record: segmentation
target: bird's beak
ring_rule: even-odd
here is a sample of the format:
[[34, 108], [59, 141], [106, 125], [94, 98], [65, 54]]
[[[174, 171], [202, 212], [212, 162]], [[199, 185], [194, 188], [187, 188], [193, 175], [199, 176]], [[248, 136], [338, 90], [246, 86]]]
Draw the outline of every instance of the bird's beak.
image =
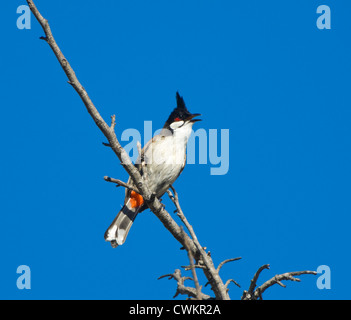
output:
[[199, 121], [203, 121], [200, 119], [194, 119], [194, 117], [201, 116], [201, 114], [193, 114], [187, 118], [186, 121], [194, 123]]

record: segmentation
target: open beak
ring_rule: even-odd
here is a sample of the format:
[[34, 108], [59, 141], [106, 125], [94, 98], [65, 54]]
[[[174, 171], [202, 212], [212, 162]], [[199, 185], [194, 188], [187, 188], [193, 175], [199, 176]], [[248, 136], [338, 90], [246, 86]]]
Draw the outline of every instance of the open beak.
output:
[[193, 114], [187, 118], [186, 121], [188, 121], [194, 123], [199, 121], [203, 121], [200, 119], [194, 119], [194, 117], [201, 116], [201, 114]]

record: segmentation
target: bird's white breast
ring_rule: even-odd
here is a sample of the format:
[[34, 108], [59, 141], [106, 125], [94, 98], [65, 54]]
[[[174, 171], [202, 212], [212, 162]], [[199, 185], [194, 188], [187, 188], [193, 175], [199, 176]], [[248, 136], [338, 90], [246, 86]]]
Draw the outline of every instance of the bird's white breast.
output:
[[173, 134], [165, 135], [160, 134], [154, 137], [151, 143], [147, 144], [144, 149], [144, 154], [145, 168], [147, 176], [147, 181], [150, 189], [158, 195], [156, 196], [161, 196], [177, 178], [184, 167], [186, 156], [186, 145], [191, 132], [192, 124], [185, 125], [173, 131]]

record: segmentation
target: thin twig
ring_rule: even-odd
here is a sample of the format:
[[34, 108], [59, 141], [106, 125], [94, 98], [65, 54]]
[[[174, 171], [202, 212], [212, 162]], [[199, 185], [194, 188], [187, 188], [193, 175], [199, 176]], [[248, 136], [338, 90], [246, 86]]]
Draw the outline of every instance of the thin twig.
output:
[[233, 279], [231, 279], [227, 280], [227, 282], [225, 284], [226, 289], [231, 282], [232, 282], [237, 286], [240, 288], [242, 287]]
[[223, 266], [225, 264], [229, 262], [237, 261], [241, 259], [241, 257], [236, 257], [238, 258], [233, 258], [225, 260], [219, 264], [217, 268], [217, 271], [218, 273]]
[[135, 191], [137, 193], [141, 192], [134, 186], [130, 184], [124, 182], [118, 179], [113, 178], [106, 176], [104, 178], [105, 181], [114, 183], [118, 185], [119, 186], [121, 186], [133, 191]]
[[257, 297], [262, 295], [264, 291], [275, 284], [279, 284], [281, 286], [285, 288], [286, 286], [280, 281], [287, 280], [299, 282], [302, 281], [298, 278], [294, 277], [297, 276], [305, 274], [310, 274], [315, 275], [318, 273], [314, 271], [309, 271], [307, 270], [305, 271], [289, 272], [277, 275], [276, 275], [269, 280], [267, 281], [255, 290], [254, 295]]
[[[205, 269], [206, 267], [204, 265], [194, 264], [193, 267], [196, 268], [201, 269]], [[187, 271], [191, 270], [192, 266], [190, 265], [188, 266], [181, 266], [181, 268], [182, 268], [186, 271]]]
[[186, 295], [190, 297], [196, 298], [200, 300], [210, 300], [214, 299], [212, 297], [201, 292], [199, 294], [196, 289], [196, 288], [185, 286], [184, 283], [187, 280], [193, 280], [193, 278], [189, 277], [182, 277], [181, 275], [181, 271], [177, 268], [173, 274], [167, 274], [159, 277], [158, 279], [166, 278], [171, 279], [175, 279], [177, 282], [177, 289], [175, 294], [173, 298], [177, 297], [180, 294]]
[[[187, 252], [189, 261], [190, 263], [191, 271], [193, 276], [193, 280], [195, 284], [196, 292], [196, 297], [198, 300], [202, 300], [201, 286], [199, 284], [198, 278], [197, 276], [195, 267], [194, 262], [194, 258], [191, 252], [189, 244], [189, 240], [185, 238], [184, 242], [185, 244], [185, 248]], [[183, 232], [185, 235], [184, 229]]]
[[256, 286], [257, 281], [259, 276], [264, 269], [269, 269], [270, 267], [270, 265], [269, 264], [265, 264], [258, 269], [253, 278], [251, 281], [250, 286], [248, 292], [248, 293], [252, 295], [254, 290]]

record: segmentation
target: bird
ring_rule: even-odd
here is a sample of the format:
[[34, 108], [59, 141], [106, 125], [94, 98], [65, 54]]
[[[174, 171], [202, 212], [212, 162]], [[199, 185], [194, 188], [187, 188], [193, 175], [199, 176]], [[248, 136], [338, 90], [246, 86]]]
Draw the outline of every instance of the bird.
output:
[[[135, 166], [139, 171], [150, 191], [159, 199], [162, 197], [179, 176], [185, 167], [186, 159], [186, 149], [188, 140], [191, 134], [194, 123], [202, 119], [194, 118], [202, 115], [197, 113], [192, 114], [188, 110], [183, 99], [177, 90], [176, 95], [176, 108], [172, 111], [159, 134], [155, 136], [147, 142], [135, 162]], [[125, 242], [130, 229], [138, 214], [148, 208], [143, 198], [140, 194], [126, 187], [124, 205], [106, 231], [104, 235], [105, 240], [111, 243], [111, 247], [115, 248], [121, 245]], [[130, 176], [128, 183], [130, 186], [136, 186]]]

